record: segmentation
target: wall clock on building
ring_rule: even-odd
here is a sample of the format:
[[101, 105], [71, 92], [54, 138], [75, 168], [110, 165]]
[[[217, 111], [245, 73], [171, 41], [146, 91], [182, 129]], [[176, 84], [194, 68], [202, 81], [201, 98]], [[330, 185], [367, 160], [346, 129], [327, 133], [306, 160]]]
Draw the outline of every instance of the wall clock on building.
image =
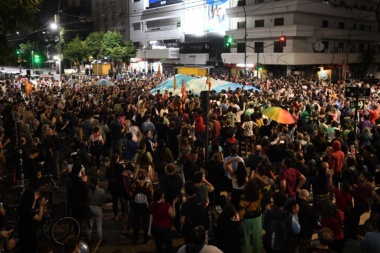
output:
[[316, 42], [313, 47], [316, 52], [322, 52], [324, 49], [325, 48], [323, 43], [321, 42]]

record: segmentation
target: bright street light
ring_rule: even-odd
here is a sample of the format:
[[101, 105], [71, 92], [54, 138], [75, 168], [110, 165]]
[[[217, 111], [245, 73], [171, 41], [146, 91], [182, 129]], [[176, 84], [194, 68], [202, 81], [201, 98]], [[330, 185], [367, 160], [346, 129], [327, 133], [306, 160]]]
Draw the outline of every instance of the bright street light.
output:
[[57, 30], [58, 28], [58, 24], [54, 22], [50, 24], [50, 28], [53, 30]]

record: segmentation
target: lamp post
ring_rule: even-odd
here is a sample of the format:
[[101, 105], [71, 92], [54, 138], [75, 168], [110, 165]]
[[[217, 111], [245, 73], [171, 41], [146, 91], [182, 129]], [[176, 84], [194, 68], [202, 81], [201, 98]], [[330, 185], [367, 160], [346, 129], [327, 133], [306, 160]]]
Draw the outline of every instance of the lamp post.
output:
[[31, 54], [31, 61], [32, 73], [34, 73], [34, 52], [32, 49]]
[[242, 6], [244, 11], [244, 18], [245, 22], [244, 33], [244, 74], [245, 78], [247, 73], [246, 74], [247, 69], [246, 65], [247, 57], [247, 16], [245, 7], [246, 3], [246, 1], [244, 0], [239, 0], [238, 2], [238, 6]]

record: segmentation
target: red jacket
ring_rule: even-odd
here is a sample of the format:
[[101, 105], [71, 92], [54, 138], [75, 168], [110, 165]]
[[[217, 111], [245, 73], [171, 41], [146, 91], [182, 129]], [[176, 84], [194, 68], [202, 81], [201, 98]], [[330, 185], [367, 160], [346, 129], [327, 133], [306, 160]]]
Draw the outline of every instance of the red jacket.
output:
[[344, 154], [341, 150], [341, 143], [337, 140], [333, 142], [332, 149], [332, 154], [330, 158], [329, 165], [329, 169], [335, 170], [334, 171], [334, 173], [340, 173], [342, 169], [344, 159], [345, 155]]
[[202, 116], [200, 116], [198, 115], [195, 120], [195, 129], [194, 127], [195, 132], [201, 133], [205, 132], [205, 126]]

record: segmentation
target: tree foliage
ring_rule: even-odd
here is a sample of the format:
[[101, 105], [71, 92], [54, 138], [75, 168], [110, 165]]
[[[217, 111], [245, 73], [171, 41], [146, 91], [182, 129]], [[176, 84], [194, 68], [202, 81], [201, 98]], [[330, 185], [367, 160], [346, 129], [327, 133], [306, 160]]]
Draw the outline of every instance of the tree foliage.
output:
[[92, 56], [93, 57], [97, 57], [99, 54], [101, 50], [104, 33], [102, 32], [93, 32], [85, 39], [86, 47], [86, 52], [88, 57]]
[[100, 54], [101, 57], [107, 57], [111, 58], [115, 61], [126, 61], [128, 64], [131, 58], [135, 56], [136, 52], [136, 50], [134, 46], [128, 41], [129, 42], [124, 41], [122, 35], [118, 32], [108, 31], [106, 34], [105, 32], [102, 42]]
[[0, 57], [0, 62], [4, 62], [11, 52], [8, 45], [8, 39], [7, 34], [14, 34], [18, 30], [24, 27], [32, 27], [35, 23], [35, 15], [40, 11], [40, 7], [43, 1], [44, 0], [1, 0], [0, 5], [0, 49], [2, 53]]
[[77, 35], [74, 39], [67, 44], [63, 52], [65, 58], [69, 59], [75, 62], [81, 62], [86, 56], [86, 47], [87, 47], [85, 42], [81, 40], [79, 36]]

